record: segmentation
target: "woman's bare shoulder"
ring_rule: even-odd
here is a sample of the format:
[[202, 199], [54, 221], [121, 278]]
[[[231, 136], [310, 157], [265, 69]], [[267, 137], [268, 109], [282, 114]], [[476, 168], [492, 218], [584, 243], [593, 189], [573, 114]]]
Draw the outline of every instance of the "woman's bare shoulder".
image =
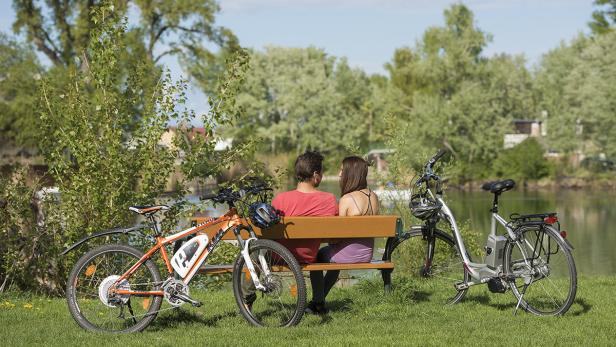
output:
[[339, 201], [341, 203], [346, 202], [350, 202], [352, 198], [351, 196], [352, 192], [351, 192], [349, 193], [348, 193], [342, 196], [341, 197]]

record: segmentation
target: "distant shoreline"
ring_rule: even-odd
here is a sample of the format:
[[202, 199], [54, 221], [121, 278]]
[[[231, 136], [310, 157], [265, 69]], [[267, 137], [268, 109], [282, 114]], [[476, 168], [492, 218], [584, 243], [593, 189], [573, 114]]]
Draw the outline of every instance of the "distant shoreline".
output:
[[[526, 190], [554, 190], [558, 189], [577, 190], [585, 189], [592, 190], [616, 190], [616, 173], [612, 179], [604, 178], [590, 178], [568, 177], [557, 179], [547, 179], [524, 181], [516, 181], [518, 189], [522, 188]], [[447, 187], [464, 191], [477, 191], [481, 190], [481, 186], [486, 182], [491, 181], [489, 178], [484, 180], [475, 180], [467, 182], [463, 184], [458, 184], [448, 183]], [[329, 175], [323, 177], [323, 182], [338, 182], [339, 176]], [[370, 184], [374, 184], [373, 180]]]
[[[616, 190], [616, 178], [612, 179], [592, 179], [569, 177], [560, 179], [552, 180], [544, 179], [540, 180], [522, 181], [516, 181], [517, 189], [534, 190], [540, 191], [545, 190], [555, 190], [559, 189], [576, 190]], [[471, 181], [464, 184], [449, 184], [448, 187], [465, 191], [472, 191], [481, 190], [481, 185], [491, 180], [483, 180], [479, 181]]]

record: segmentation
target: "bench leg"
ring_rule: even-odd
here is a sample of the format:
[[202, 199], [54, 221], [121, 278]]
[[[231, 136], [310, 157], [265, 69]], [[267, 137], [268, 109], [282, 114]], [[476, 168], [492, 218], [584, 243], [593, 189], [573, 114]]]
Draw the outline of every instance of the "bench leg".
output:
[[[381, 260], [389, 262], [391, 261], [391, 255], [395, 247], [398, 242], [398, 237], [389, 237], [386, 242], [385, 251]], [[391, 283], [391, 279], [392, 269], [387, 269], [385, 270], [381, 270], [381, 272], [384, 284], [384, 291], [386, 294], [392, 291]]]
[[387, 293], [391, 293], [392, 290], [391, 285], [391, 274], [392, 270], [381, 270], [381, 272], [384, 284], [384, 291], [387, 295]]

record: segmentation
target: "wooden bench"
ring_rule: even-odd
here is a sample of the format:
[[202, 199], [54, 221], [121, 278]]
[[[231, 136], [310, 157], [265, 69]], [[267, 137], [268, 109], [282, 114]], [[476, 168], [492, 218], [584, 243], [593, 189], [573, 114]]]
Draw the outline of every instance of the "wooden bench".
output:
[[[402, 220], [397, 216], [387, 215], [378, 215], [376, 216], [329, 217], [284, 217], [280, 224], [266, 230], [262, 230], [253, 226], [258, 238], [275, 240], [284, 239], [321, 239], [323, 243], [336, 239], [359, 238], [388, 238], [388, 244], [402, 234], [403, 230]], [[382, 271], [385, 289], [389, 292], [391, 284], [391, 272], [395, 267], [388, 257], [389, 252], [385, 252], [383, 260], [366, 263], [343, 264], [333, 263], [322, 263], [302, 264], [302, 270], [306, 271], [321, 270], [352, 270], [377, 269]], [[201, 268], [201, 272], [209, 274], [219, 274], [232, 272], [233, 266], [229, 264], [213, 265], [206, 264]], [[211, 239], [220, 228], [220, 225], [214, 225], [204, 230]], [[193, 226], [205, 222], [206, 218], [192, 218]], [[223, 240], [235, 240], [233, 233], [229, 232], [224, 236]], [[244, 239], [248, 238], [248, 234], [244, 231], [242, 235]]]

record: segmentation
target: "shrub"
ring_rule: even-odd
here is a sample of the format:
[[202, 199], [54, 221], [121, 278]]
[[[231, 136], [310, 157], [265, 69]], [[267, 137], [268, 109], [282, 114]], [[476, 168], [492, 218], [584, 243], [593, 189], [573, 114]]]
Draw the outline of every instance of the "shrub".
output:
[[[0, 259], [5, 278], [11, 278], [18, 288], [60, 294], [69, 268], [81, 252], [71, 252], [67, 258], [59, 256], [62, 249], [84, 236], [101, 229], [133, 224], [136, 218], [127, 208], [134, 204], [152, 204], [163, 193], [170, 173], [179, 167], [185, 180], [203, 180], [249, 155], [254, 146], [249, 140], [243, 145], [220, 153], [213, 150], [218, 139], [214, 133], [215, 127], [232, 122], [239, 110], [235, 105], [235, 95], [248, 66], [247, 54], [241, 50], [228, 64], [217, 93], [209, 99], [210, 111], [203, 118], [205, 136], [194, 136], [190, 125], [197, 120], [195, 114], [184, 107], [186, 82], [172, 82], [167, 72], [153, 77], [151, 71], [157, 71], [151, 61], [134, 62], [123, 60], [123, 46], [126, 41], [126, 19], [117, 17], [111, 1], [103, 1], [94, 6], [91, 16], [92, 25], [89, 50], [80, 55], [81, 60], [69, 68], [66, 78], [43, 79], [40, 90], [42, 107], [41, 147], [51, 175], [62, 195], [59, 203], [47, 205], [44, 225], [37, 224], [36, 217], [28, 209], [35, 189], [26, 185], [22, 173], [5, 183], [2, 192], [11, 203], [10, 218], [2, 219], [2, 232], [9, 235], [2, 246], [9, 251], [6, 258]], [[159, 146], [159, 141], [171, 120], [178, 124], [178, 131], [170, 147]], [[166, 227], [172, 229], [184, 207], [180, 204], [166, 213]], [[180, 181], [176, 198], [185, 193], [185, 181]], [[25, 257], [33, 261], [27, 264], [14, 262]]]
[[544, 151], [542, 147], [535, 138], [529, 138], [512, 148], [502, 151], [494, 162], [493, 169], [493, 174], [499, 177], [505, 177], [520, 180], [533, 180], [542, 178], [548, 176], [550, 172], [550, 166], [544, 157]]

